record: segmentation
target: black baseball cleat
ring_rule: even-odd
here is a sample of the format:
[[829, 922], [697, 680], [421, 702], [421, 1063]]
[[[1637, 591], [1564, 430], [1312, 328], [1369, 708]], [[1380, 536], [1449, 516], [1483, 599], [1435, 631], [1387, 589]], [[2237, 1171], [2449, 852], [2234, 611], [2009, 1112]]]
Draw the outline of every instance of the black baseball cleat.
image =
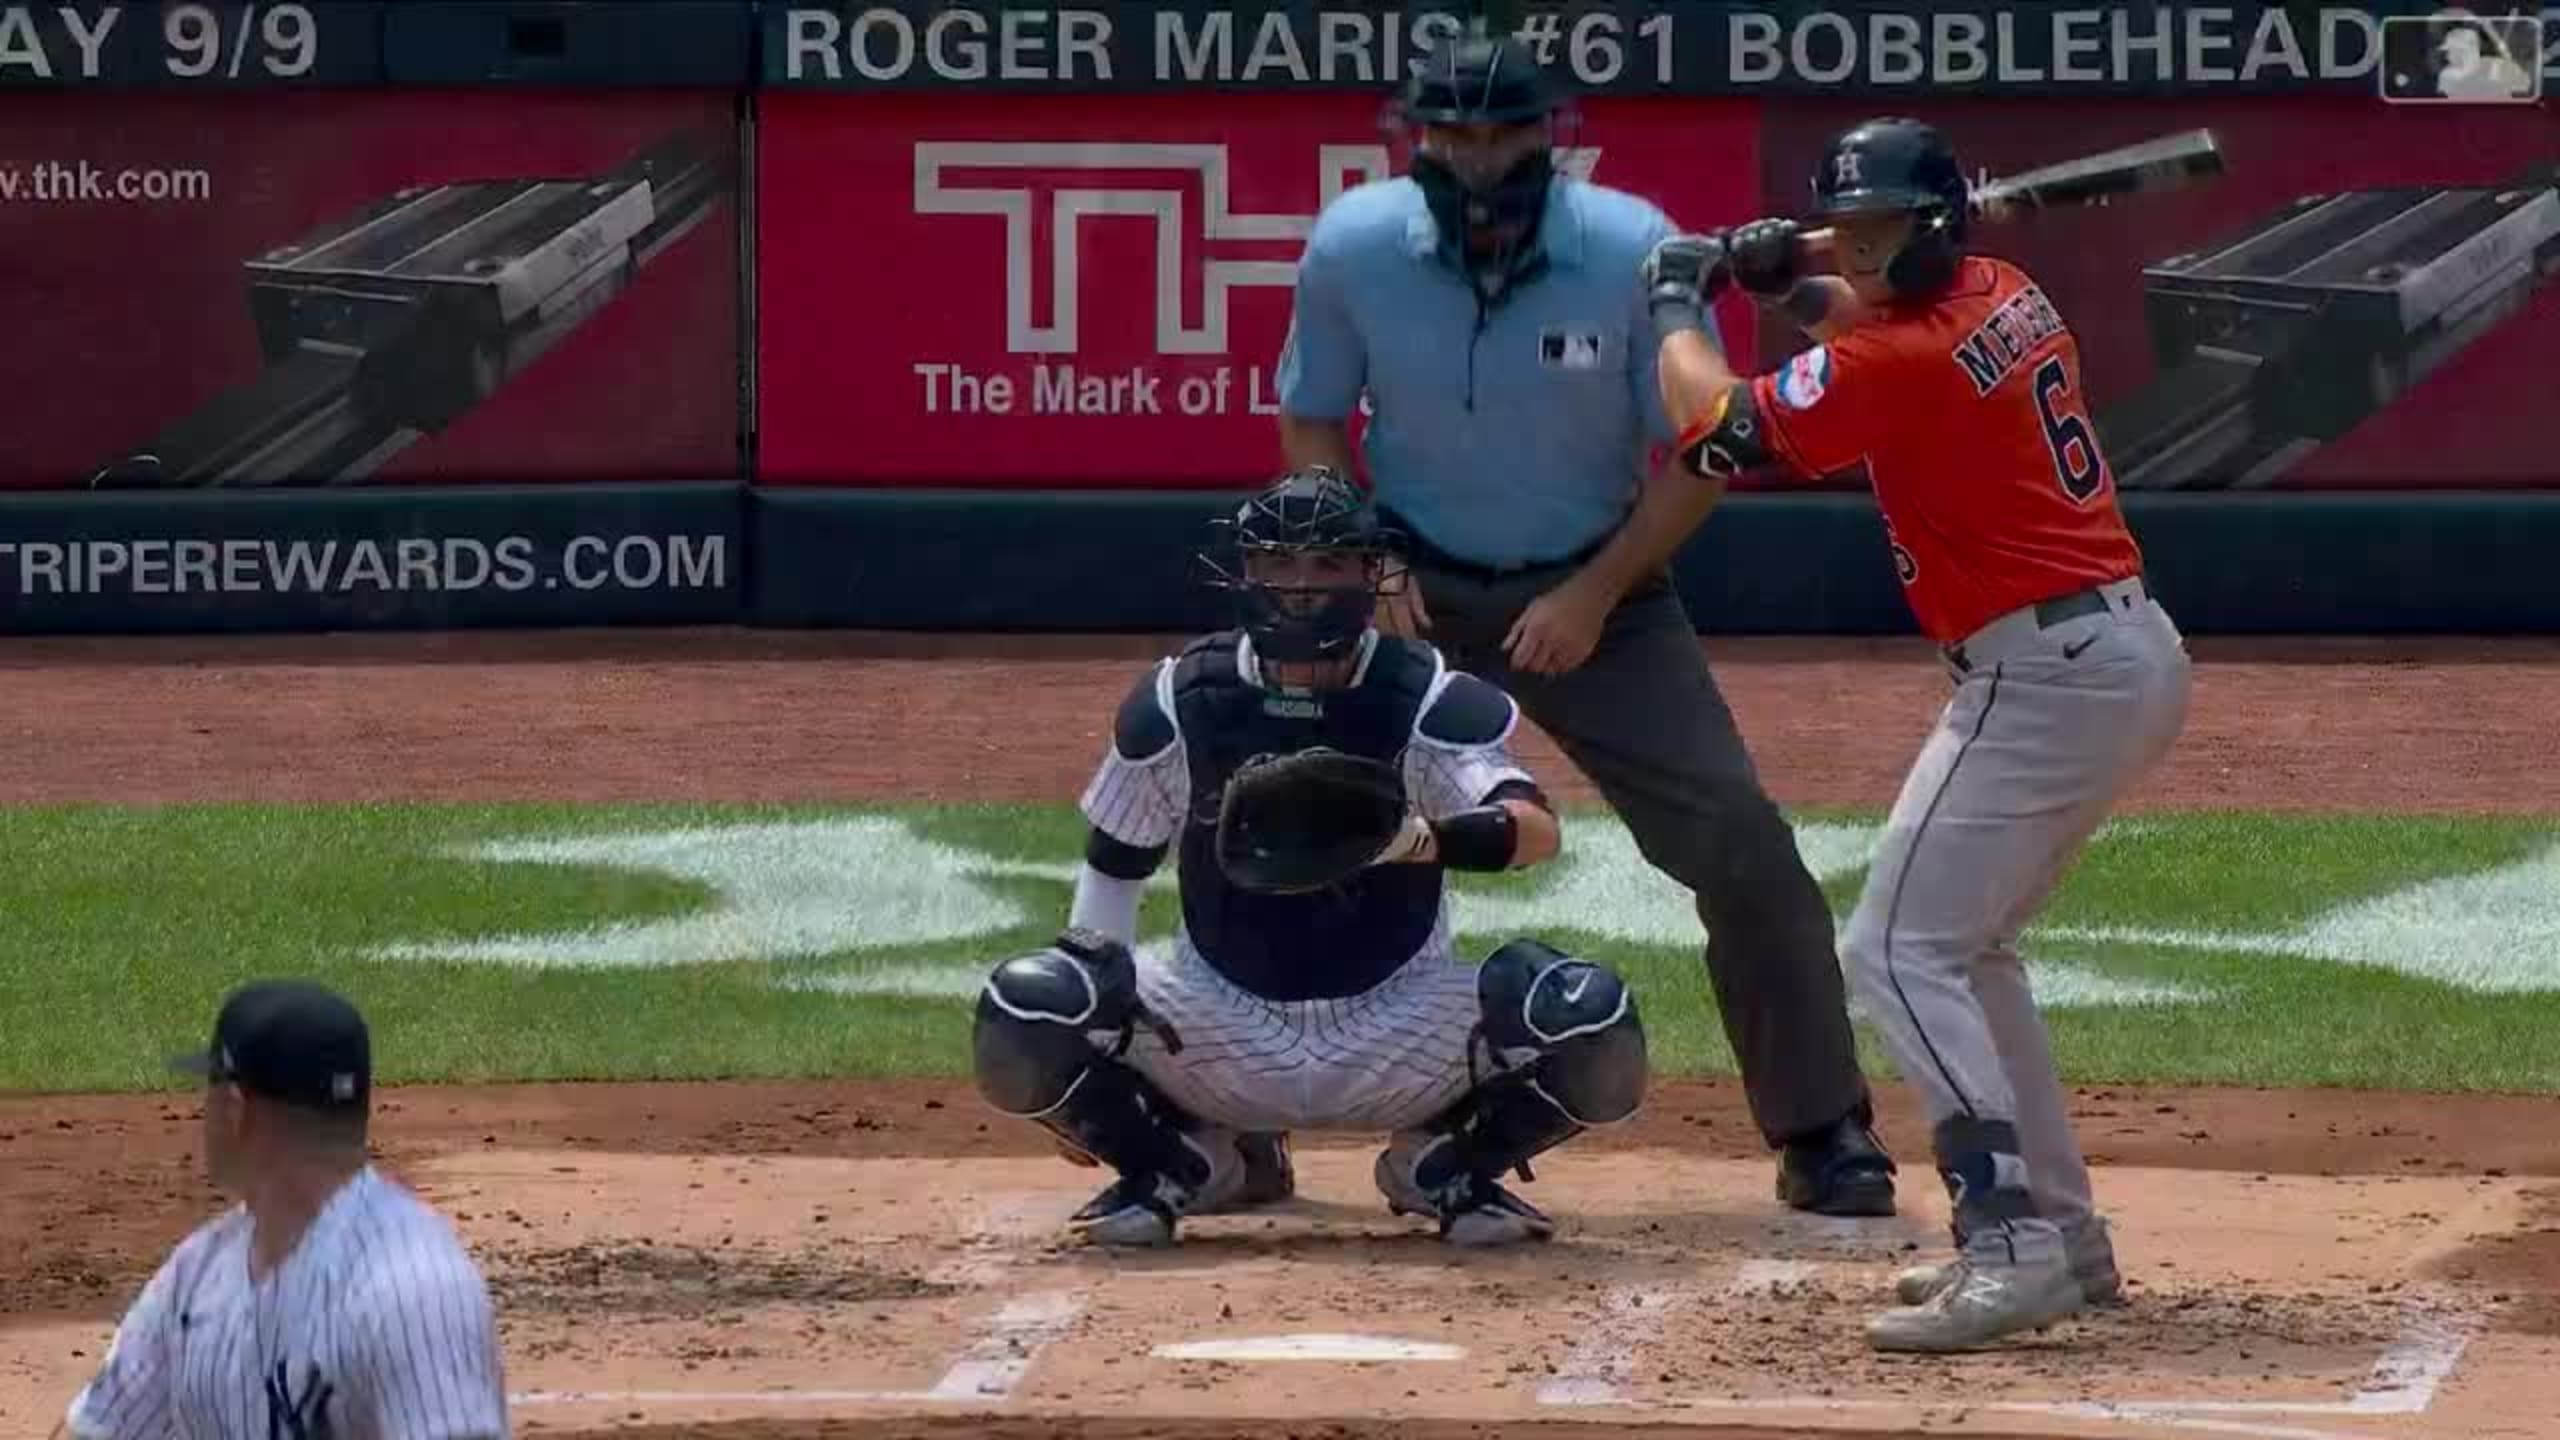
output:
[[1896, 1214], [1894, 1176], [1898, 1168], [1868, 1124], [1852, 1114], [1825, 1130], [1790, 1142], [1781, 1148], [1776, 1185], [1777, 1198], [1792, 1208], [1830, 1216], [1887, 1217]]
[[1121, 1177], [1071, 1216], [1069, 1226], [1091, 1243], [1110, 1247], [1137, 1248], [1171, 1245], [1176, 1237], [1176, 1227], [1189, 1196], [1186, 1189], [1157, 1175]]

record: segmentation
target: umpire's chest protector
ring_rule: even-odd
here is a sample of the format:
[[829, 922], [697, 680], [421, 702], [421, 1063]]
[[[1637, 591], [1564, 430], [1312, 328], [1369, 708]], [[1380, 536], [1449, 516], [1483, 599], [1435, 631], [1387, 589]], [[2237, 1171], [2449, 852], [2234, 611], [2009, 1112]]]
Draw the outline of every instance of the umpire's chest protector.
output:
[[1239, 669], [1239, 636], [1230, 632], [1195, 640], [1179, 657], [1173, 675], [1174, 710], [1185, 751], [1192, 801], [1180, 836], [1179, 877], [1184, 923], [1194, 947], [1221, 974], [1245, 991], [1276, 1001], [1345, 998], [1371, 989], [1416, 955], [1436, 925], [1442, 900], [1442, 872], [1434, 865], [1378, 866], [1324, 891], [1301, 895], [1266, 895], [1241, 890], [1227, 881], [1214, 856], [1219, 795], [1238, 768], [1257, 755], [1290, 753], [1319, 745], [1391, 763], [1400, 762], [1438, 669], [1429, 652], [1384, 634], [1352, 686], [1311, 697], [1275, 694], [1248, 682]]

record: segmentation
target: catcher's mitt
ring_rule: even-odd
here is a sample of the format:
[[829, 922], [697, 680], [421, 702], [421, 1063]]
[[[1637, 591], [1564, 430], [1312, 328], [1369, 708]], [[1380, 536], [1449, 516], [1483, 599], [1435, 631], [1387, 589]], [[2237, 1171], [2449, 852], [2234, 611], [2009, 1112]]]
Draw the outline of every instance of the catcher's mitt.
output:
[[1323, 746], [1283, 755], [1258, 757], [1243, 764], [1225, 785], [1220, 801], [1215, 851], [1220, 866], [1234, 883], [1248, 890], [1271, 893], [1299, 893], [1321, 889], [1347, 878], [1379, 859], [1405, 826], [1408, 808], [1401, 771], [1394, 765]]

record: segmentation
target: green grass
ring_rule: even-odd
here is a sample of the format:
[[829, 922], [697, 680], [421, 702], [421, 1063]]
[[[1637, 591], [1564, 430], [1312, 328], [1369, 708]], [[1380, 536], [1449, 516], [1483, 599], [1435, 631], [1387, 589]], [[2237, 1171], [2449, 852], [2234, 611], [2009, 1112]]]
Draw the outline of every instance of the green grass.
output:
[[[978, 807], [895, 813], [932, 847], [788, 830], [769, 840], [800, 881], [719, 926], [702, 922], [723, 900], [706, 880], [606, 863], [489, 863], [460, 852], [485, 839], [637, 836], [691, 827], [852, 821], [870, 813], [845, 810], [364, 806], [0, 810], [0, 898], [15, 940], [0, 958], [0, 1089], [74, 1090], [166, 1087], [161, 1058], [202, 1041], [221, 993], [254, 974], [317, 973], [356, 994], [375, 1022], [380, 1073], [391, 1082], [961, 1073], [968, 1011], [956, 994], [994, 958], [1044, 941], [1063, 917], [1069, 887], [1053, 875], [977, 872], [1008, 862], [1071, 866], [1082, 832], [1069, 811]], [[2560, 1091], [2560, 886], [2537, 891], [2532, 873], [2462, 895], [2430, 897], [2410, 887], [2517, 867], [2560, 842], [2560, 823], [2216, 815], [2143, 820], [2109, 835], [2073, 873], [2028, 940], [2042, 990], [2049, 982], [2175, 987], [2189, 998], [2166, 1003], [2066, 1004], [2048, 1011], [2063, 1068], [2077, 1080]], [[1596, 933], [1581, 916], [1538, 914], [1539, 934], [1624, 969], [1642, 996], [1657, 1062], [1668, 1073], [1732, 1070], [1680, 896], [1621, 863], [1611, 915], [1651, 914], [1652, 939]], [[2395, 891], [2397, 908], [2355, 935], [2406, 932], [2413, 948], [2493, 968], [2507, 994], [2295, 951], [2286, 936]], [[376, 946], [639, 931], [621, 969], [381, 958]], [[1471, 900], [1548, 895], [1559, 880], [1546, 874], [1464, 883], [1456, 913], [1470, 953], [1500, 938], [1468, 930]], [[729, 958], [666, 967], [644, 942], [676, 927]], [[838, 993], [891, 972], [929, 976], [942, 995]], [[1838, 913], [1854, 903], [1862, 874], [1851, 864], [1825, 878]], [[1174, 897], [1160, 890], [1146, 903], [1145, 933], [1170, 930]], [[922, 938], [883, 947], [873, 926], [898, 922]], [[1591, 841], [1603, 820], [1569, 816], [1569, 845]], [[935, 895], [945, 902], [930, 926], [909, 915]], [[688, 853], [735, 853], [718, 835]], [[1872, 1073], [1892, 1073], [1870, 1042]]]

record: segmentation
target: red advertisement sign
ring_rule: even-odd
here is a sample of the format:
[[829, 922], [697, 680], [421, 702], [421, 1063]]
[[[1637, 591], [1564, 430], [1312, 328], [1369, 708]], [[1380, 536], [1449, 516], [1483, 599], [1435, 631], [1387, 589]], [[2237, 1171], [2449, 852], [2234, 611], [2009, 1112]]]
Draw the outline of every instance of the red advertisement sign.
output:
[[738, 129], [726, 94], [472, 92], [468, 95], [334, 91], [239, 98], [174, 94], [19, 93], [0, 97], [0, 390], [10, 422], [0, 487], [194, 488], [231, 486], [722, 479], [739, 475]]
[[[1347, 186], [1394, 173], [1378, 99], [1361, 95], [1018, 96], [769, 94], [762, 99], [758, 156], [759, 480], [769, 484], [1158, 487], [1251, 484], [1278, 463], [1273, 369], [1288, 323], [1296, 256], [1319, 207]], [[1747, 101], [1591, 101], [1565, 162], [1596, 180], [1645, 194], [1690, 228], [1736, 223], [1756, 212], [1760, 183], [1755, 107]], [[1750, 354], [1752, 317], [1737, 303], [1719, 312], [1737, 352]]]
[[[2554, 487], [2560, 471], [2549, 441], [2551, 397], [2560, 393], [2560, 112], [2546, 106], [2391, 105], [2360, 97], [2288, 96], [2194, 99], [2174, 109], [2128, 100], [1916, 99], [1906, 110], [1940, 128], [1971, 172], [2005, 176], [2200, 126], [2217, 136], [2227, 172], [2195, 187], [1978, 228], [1973, 243], [2025, 266], [2052, 299], [2078, 340], [2097, 418], [2119, 485], [2136, 490]], [[1763, 146], [1771, 205], [1800, 203], [1829, 136], [1871, 114], [1872, 103], [1853, 97], [1770, 104]], [[1784, 326], [1763, 332], [1764, 365], [1807, 342]]]

